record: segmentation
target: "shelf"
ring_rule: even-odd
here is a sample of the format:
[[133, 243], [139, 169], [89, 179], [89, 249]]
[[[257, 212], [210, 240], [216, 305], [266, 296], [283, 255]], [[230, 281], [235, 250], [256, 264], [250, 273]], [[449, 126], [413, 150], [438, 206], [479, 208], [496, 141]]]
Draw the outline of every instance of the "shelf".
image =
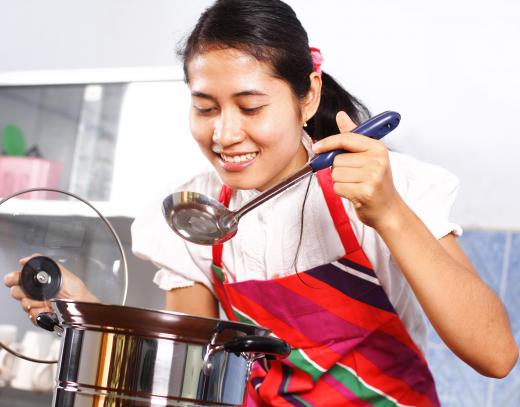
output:
[[[1, 205], [0, 206], [0, 214], [25, 215], [60, 216], [73, 216], [96, 217], [97, 215], [92, 209], [85, 204], [79, 201], [44, 200], [12, 199]], [[135, 210], [128, 206], [116, 204], [112, 202], [89, 202], [105, 217], [116, 217], [135, 218]], [[16, 205], [16, 211], [13, 210]]]
[[184, 74], [180, 65], [173, 66], [158, 66], [136, 67], [110, 68], [85, 69], [22, 71], [0, 72], [0, 86], [18, 86], [70, 84], [101, 83], [145, 82], [152, 81], [184, 81]]

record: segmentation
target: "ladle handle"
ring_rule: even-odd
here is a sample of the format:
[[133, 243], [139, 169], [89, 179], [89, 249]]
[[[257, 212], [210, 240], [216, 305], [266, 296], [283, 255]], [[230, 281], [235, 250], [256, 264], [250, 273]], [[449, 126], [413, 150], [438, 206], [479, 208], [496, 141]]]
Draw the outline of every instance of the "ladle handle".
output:
[[[391, 111], [386, 111], [371, 118], [352, 130], [353, 133], [361, 134], [374, 139], [381, 139], [398, 126], [401, 118], [399, 113]], [[329, 151], [330, 152], [323, 153], [314, 158], [309, 164], [314, 172], [329, 167], [333, 164], [334, 158], [339, 154], [346, 153], [347, 151], [340, 149]]]

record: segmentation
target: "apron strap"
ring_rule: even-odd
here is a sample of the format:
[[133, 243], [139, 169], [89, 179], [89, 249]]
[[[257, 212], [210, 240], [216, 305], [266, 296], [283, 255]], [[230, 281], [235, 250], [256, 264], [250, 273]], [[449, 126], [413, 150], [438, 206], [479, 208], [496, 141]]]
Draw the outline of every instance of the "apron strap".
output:
[[336, 229], [338, 233], [345, 251], [345, 258], [356, 263], [372, 269], [370, 262], [364, 253], [351, 226], [350, 220], [346, 211], [341, 197], [334, 192], [330, 168], [326, 168], [316, 173], [318, 180]]
[[[237, 318], [234, 312], [226, 291], [224, 284], [226, 283], [226, 274], [225, 274], [222, 260], [223, 250], [223, 244], [212, 245], [212, 256], [213, 254], [212, 271], [213, 283], [217, 296], [224, 311], [229, 320], [237, 321]], [[219, 198], [219, 202], [228, 207], [230, 202], [231, 197], [233, 190], [226, 185], [223, 185]]]
[[[213, 263], [221, 269], [223, 268], [222, 259], [223, 248], [223, 244], [212, 245]], [[233, 190], [228, 186], [224, 184], [222, 187], [219, 197], [219, 202], [225, 206], [229, 208], [229, 205]]]

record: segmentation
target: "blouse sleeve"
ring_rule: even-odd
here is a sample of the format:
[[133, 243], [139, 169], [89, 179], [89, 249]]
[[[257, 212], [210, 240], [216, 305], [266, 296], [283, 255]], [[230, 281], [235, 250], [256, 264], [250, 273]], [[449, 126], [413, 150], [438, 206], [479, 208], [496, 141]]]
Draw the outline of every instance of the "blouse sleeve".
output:
[[458, 236], [462, 235], [462, 227], [450, 220], [450, 213], [456, 198], [459, 187], [459, 180], [450, 172], [438, 166], [423, 162], [403, 154], [391, 152], [390, 159], [395, 186], [405, 201], [423, 222], [437, 239], [452, 233]]
[[162, 213], [162, 200], [170, 193], [175, 190], [188, 190], [206, 193], [210, 193], [207, 188], [212, 180], [205, 174], [177, 188], [171, 190], [151, 201], [141, 212], [134, 221], [131, 228], [132, 242], [132, 251], [138, 257], [152, 262], [158, 268], [153, 281], [163, 290], [192, 286], [196, 282], [201, 283], [213, 291], [211, 280], [211, 273], [212, 251], [210, 246], [196, 245], [186, 241], [177, 235], [167, 224]]

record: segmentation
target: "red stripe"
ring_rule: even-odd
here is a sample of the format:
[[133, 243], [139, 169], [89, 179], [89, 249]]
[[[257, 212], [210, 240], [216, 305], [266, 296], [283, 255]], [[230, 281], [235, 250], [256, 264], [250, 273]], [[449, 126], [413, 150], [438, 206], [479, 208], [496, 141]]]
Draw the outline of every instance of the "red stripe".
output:
[[270, 283], [279, 285], [316, 304], [347, 321], [367, 329], [372, 330], [378, 329], [381, 325], [390, 321], [392, 317], [396, 318], [395, 314], [367, 304], [342, 294], [329, 285], [307, 274], [304, 277], [309, 286], [303, 284], [293, 275], [275, 280]]
[[[212, 248], [213, 263], [222, 269], [222, 263], [223, 243], [218, 245], [213, 245]], [[219, 202], [223, 204], [224, 206], [228, 207], [229, 205], [232, 194], [232, 189], [226, 185], [223, 185], [219, 197]]]
[[223, 267], [222, 262], [223, 246], [224, 245], [221, 244], [217, 245], [213, 245], [212, 248], [212, 252], [213, 264], [221, 268]]
[[330, 168], [329, 168], [316, 172], [319, 183], [330, 213], [342, 242], [344, 249], [347, 254], [360, 249], [360, 247], [350, 224], [350, 222], [340, 198], [336, 195], [333, 189], [333, 185]]
[[[289, 392], [299, 394], [297, 393], [307, 392], [313, 389], [314, 385], [314, 381], [310, 375], [304, 371], [299, 369], [286, 361], [282, 362], [284, 363], [292, 369], [292, 373], [288, 388], [287, 389]], [[281, 361], [276, 363], [282, 363]]]
[[347, 387], [344, 387], [343, 384], [338, 383], [338, 385], [343, 386], [345, 390], [351, 394], [345, 394], [345, 391], [341, 391], [335, 386], [324, 380], [321, 380], [317, 382], [313, 392], [305, 394], [304, 399], [310, 403], [317, 406], [324, 406], [328, 405], [333, 406], [348, 406], [371, 407], [371, 404], [360, 399], [353, 393], [349, 391]]
[[266, 377], [262, 385], [260, 386], [259, 391], [260, 398], [269, 405], [276, 406], [286, 406], [293, 407], [293, 405], [281, 397], [278, 393], [278, 389], [282, 382], [283, 377], [280, 363], [275, 363], [270, 366], [269, 373]]
[[269, 327], [270, 330], [276, 335], [283, 338], [285, 340], [294, 348], [306, 348], [318, 345], [305, 336], [304, 334], [282, 321], [275, 315], [270, 313], [247, 297], [238, 292], [233, 289], [228, 289], [229, 298], [238, 309], [248, 315], [248, 310], [254, 310], [254, 318], [260, 325]]
[[[378, 308], [360, 302], [347, 296], [338, 296], [329, 285], [307, 274], [305, 278], [310, 286], [315, 288], [311, 288], [303, 284], [293, 275], [278, 279], [272, 282], [279, 284], [296, 293], [310, 300], [323, 308], [345, 320], [372, 331], [378, 330], [387, 334], [393, 337], [411, 349], [423, 360], [424, 356], [412, 339], [403, 328], [401, 320], [394, 314]], [[315, 295], [318, 288], [320, 291], [320, 295]]]

